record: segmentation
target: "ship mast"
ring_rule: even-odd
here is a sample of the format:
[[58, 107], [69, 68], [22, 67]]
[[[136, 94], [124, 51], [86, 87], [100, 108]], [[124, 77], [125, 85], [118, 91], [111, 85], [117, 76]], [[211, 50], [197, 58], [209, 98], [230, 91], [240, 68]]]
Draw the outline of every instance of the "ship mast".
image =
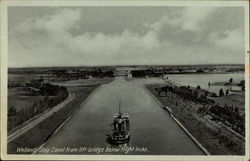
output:
[[119, 115], [121, 115], [121, 99], [119, 102]]

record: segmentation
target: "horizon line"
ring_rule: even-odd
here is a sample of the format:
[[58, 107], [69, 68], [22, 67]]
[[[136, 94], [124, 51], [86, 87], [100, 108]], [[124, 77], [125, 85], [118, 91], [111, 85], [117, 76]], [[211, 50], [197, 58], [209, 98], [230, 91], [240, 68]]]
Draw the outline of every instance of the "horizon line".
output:
[[75, 65], [70, 66], [66, 65], [67, 66], [31, 66], [15, 67], [8, 67], [8, 69], [26, 68], [68, 68], [66, 67], [70, 68], [79, 67], [77, 68], [82, 67], [122, 67], [139, 66], [189, 66], [206, 65], [245, 65], [245, 63], [220, 63], [222, 64], [218, 63], [212, 64], [213, 63], [210, 63], [206, 64], [168, 64], [170, 65], [162, 64], [150, 64], [152, 65], [148, 64], [134, 65], [81, 65], [73, 66]]

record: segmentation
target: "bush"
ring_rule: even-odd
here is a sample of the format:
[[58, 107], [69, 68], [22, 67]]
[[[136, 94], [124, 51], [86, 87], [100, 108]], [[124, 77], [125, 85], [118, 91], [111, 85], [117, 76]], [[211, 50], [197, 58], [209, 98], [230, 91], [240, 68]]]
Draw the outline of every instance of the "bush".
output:
[[220, 97], [224, 96], [224, 92], [222, 88], [221, 88], [219, 92], [219, 96], [222, 96]]

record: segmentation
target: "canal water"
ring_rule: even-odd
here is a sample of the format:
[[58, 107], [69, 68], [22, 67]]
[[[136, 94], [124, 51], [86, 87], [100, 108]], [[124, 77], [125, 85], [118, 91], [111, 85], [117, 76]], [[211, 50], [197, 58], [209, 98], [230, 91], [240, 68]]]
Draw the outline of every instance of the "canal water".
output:
[[[143, 81], [135, 79], [131, 81], [127, 81], [122, 77], [117, 77], [113, 82], [100, 86], [73, 116], [44, 144], [43, 148], [50, 149], [54, 147], [58, 149], [63, 149], [63, 147], [88, 149], [74, 152], [65, 151], [63, 152], [48, 152], [48, 154], [95, 154], [140, 155], [204, 155], [204, 153], [170, 116], [165, 110], [160, 107], [159, 103], [155, 101], [149, 93], [145, 89], [141, 83]], [[128, 113], [130, 117], [131, 136], [129, 142], [121, 147], [116, 145], [112, 145], [107, 135], [110, 133], [113, 114], [118, 112], [118, 106], [121, 101], [121, 111], [124, 113]], [[164, 83], [164, 81], [156, 77], [154, 80], [148, 79], [144, 79], [145, 83], [151, 83], [153, 82]], [[104, 149], [102, 152], [99, 148]], [[121, 149], [117, 151], [116, 149]]]

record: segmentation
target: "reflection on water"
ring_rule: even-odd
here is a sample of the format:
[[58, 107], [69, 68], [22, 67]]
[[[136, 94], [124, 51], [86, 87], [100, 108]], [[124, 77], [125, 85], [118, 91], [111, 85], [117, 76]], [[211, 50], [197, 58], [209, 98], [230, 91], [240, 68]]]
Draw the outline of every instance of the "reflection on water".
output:
[[236, 74], [185, 74], [171, 75], [167, 75], [168, 79], [180, 84], [185, 85], [189, 85], [193, 87], [197, 87], [199, 84], [201, 88], [208, 90], [212, 92], [219, 93], [219, 90], [222, 88], [224, 91], [228, 89], [230, 90], [231, 86], [210, 86], [209, 88], [208, 83], [211, 82], [211, 83], [218, 82], [229, 82], [229, 78], [233, 78], [233, 82], [238, 83], [242, 80], [245, 80], [244, 75], [243, 73], [240, 73]]

